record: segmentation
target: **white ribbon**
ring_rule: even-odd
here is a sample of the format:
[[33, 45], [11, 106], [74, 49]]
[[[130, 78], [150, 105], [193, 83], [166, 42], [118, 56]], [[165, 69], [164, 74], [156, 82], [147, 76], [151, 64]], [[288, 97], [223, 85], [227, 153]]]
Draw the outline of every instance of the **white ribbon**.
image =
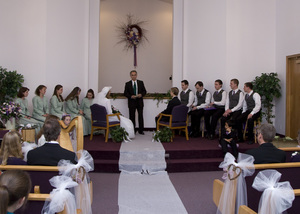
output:
[[281, 177], [281, 173], [275, 170], [264, 170], [259, 172], [255, 178], [252, 187], [259, 191], [263, 192], [260, 200], [258, 212], [260, 214], [279, 214], [291, 207], [292, 203], [295, 198], [294, 194], [293, 189], [288, 181], [282, 182], [278, 182]]
[[49, 199], [51, 199], [45, 202], [42, 212], [44, 214], [55, 214], [55, 213], [63, 211], [64, 209], [69, 213], [76, 213], [76, 207], [75, 198], [73, 194], [68, 190], [66, 189], [71, 188], [76, 186], [79, 185], [70, 178], [71, 177], [63, 176], [53, 176], [49, 181], [51, 185], [56, 188], [51, 191]]
[[[77, 157], [80, 157], [77, 164], [73, 164], [68, 160], [62, 160], [58, 163], [60, 174], [68, 176], [74, 179], [75, 179], [75, 181], [79, 183], [79, 186], [75, 188], [75, 193], [77, 209], [81, 209], [82, 213], [89, 214], [93, 213], [92, 212], [91, 205], [91, 201], [89, 185], [89, 181], [88, 172], [94, 170], [94, 164], [92, 156], [85, 150], [81, 150], [77, 152]], [[81, 171], [80, 172], [81, 168], [83, 168], [85, 172]], [[83, 173], [83, 175], [80, 174]]]
[[245, 177], [253, 174], [255, 170], [253, 164], [254, 160], [253, 156], [241, 153], [240, 152], [238, 158], [238, 162], [239, 163], [235, 162], [235, 158], [231, 153], [226, 153], [224, 160], [218, 167], [221, 168], [226, 172], [223, 177], [225, 179], [225, 183], [223, 188], [218, 207], [217, 214], [226, 213], [231, 213], [233, 212], [238, 213], [239, 206], [243, 205], [247, 205], [247, 189], [245, 181]]

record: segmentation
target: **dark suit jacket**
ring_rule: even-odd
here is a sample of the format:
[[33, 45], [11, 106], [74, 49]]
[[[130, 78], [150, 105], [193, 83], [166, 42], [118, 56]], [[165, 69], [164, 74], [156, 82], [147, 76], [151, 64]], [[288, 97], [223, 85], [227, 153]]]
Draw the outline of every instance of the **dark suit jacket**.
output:
[[70, 160], [72, 163], [76, 164], [75, 157], [76, 157], [75, 153], [65, 149], [60, 146], [59, 144], [45, 143], [43, 146], [39, 147], [28, 152], [27, 157], [27, 164], [30, 165], [36, 165], [53, 166], [57, 166], [58, 162], [62, 159], [66, 160]]
[[284, 151], [278, 149], [271, 143], [265, 143], [263, 144], [262, 144], [257, 148], [249, 150], [246, 151], [246, 154], [252, 155], [254, 158], [255, 159], [254, 164], [273, 163], [282, 163], [286, 162], [286, 155]]
[[129, 109], [131, 107], [138, 106], [143, 107], [143, 97], [145, 96], [147, 92], [144, 85], [143, 81], [139, 80], [137, 80], [138, 95], [139, 94], [143, 95], [142, 96], [141, 98], [132, 99], [131, 96], [134, 95], [134, 92], [132, 84], [132, 80], [129, 80], [131, 81], [126, 82], [124, 92], [124, 97], [125, 95], [128, 99], [128, 105]]
[[167, 114], [172, 114], [172, 111], [175, 106], [180, 105], [181, 105], [181, 101], [179, 100], [177, 96], [175, 97], [173, 97], [172, 100], [170, 100], [168, 104], [166, 109], [160, 113]]

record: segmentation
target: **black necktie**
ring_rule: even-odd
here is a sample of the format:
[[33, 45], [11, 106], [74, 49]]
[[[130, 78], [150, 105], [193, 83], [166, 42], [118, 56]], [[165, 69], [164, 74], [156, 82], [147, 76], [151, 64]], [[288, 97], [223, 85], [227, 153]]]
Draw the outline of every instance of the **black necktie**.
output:
[[134, 87], [133, 85], [134, 95], [136, 95], [136, 82], [134, 80]]

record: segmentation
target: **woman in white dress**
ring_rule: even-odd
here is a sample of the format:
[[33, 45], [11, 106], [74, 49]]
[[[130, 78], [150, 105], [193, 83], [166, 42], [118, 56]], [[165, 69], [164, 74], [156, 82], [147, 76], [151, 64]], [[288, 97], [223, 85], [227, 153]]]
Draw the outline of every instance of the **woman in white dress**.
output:
[[[107, 112], [107, 114], [113, 114], [112, 110], [112, 106], [110, 101], [107, 97], [109, 96], [111, 88], [113, 88], [109, 86], [107, 86], [103, 88], [101, 92], [100, 91], [94, 100], [93, 99], [93, 104], [97, 104], [105, 107]], [[132, 121], [129, 119], [121, 115], [120, 118], [120, 123], [121, 127], [126, 128], [124, 129], [128, 132], [128, 136], [129, 138], [133, 138], [135, 137], [135, 133]], [[118, 121], [118, 119], [115, 115], [114, 117], [109, 117], [109, 121]]]

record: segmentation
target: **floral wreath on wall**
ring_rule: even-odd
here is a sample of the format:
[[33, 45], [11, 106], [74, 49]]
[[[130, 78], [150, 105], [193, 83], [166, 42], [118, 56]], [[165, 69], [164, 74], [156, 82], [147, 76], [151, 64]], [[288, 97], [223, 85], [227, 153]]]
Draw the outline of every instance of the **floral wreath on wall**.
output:
[[123, 44], [124, 42], [125, 46], [124, 49], [128, 51], [128, 50], [133, 48], [134, 52], [134, 67], [138, 66], [137, 65], [137, 50], [136, 50], [138, 46], [148, 40], [145, 34], [147, 30], [141, 27], [144, 24], [148, 22], [146, 21], [142, 21], [136, 18], [131, 14], [127, 14], [127, 23], [121, 23], [119, 27], [118, 28], [120, 40], [117, 44]]

